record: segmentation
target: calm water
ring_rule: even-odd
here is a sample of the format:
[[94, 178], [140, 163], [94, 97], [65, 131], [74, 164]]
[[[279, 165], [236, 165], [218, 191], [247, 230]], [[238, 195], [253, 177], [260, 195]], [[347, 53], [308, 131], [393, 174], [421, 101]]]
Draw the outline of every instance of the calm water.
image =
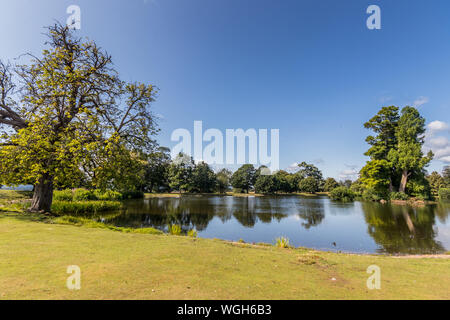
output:
[[258, 197], [204, 196], [184, 196], [180, 198], [153, 198], [126, 202], [126, 209], [121, 212], [104, 214], [96, 218], [102, 221], [118, 226], [139, 228], [152, 227], [167, 231], [167, 224], [180, 224], [184, 231], [196, 228], [199, 237], [210, 238], [217, 238], [236, 241], [242, 239], [247, 242], [259, 242], [274, 243], [274, 239], [280, 236], [287, 236], [293, 245], [325, 250], [342, 251], [347, 252], [420, 254], [450, 251], [450, 206], [442, 204], [417, 208], [395, 205], [364, 202], [344, 203], [333, 202], [326, 197], [310, 197], [292, 196]]

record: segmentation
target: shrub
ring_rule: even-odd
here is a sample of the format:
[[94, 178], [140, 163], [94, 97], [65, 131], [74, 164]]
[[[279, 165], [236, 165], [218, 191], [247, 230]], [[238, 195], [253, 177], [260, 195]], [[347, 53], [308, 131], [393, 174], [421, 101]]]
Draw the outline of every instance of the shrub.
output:
[[354, 200], [355, 196], [354, 192], [349, 188], [341, 186], [334, 189], [330, 192], [330, 197], [332, 200], [339, 201], [350, 202]]
[[76, 201], [82, 201], [93, 200], [97, 200], [94, 193], [92, 191], [85, 189], [79, 188], [81, 189], [75, 189], [73, 193], [73, 200]]
[[73, 194], [72, 190], [68, 189], [64, 190], [58, 191], [54, 191], [53, 198], [54, 200], [61, 201], [72, 201], [73, 199]]
[[123, 197], [121, 193], [116, 191], [108, 190], [105, 191], [99, 190], [98, 189], [94, 191], [94, 195], [96, 199], [101, 200], [121, 200]]
[[181, 226], [177, 225], [169, 225], [168, 228], [168, 233], [172, 235], [181, 235], [182, 231], [182, 230]]
[[121, 203], [117, 201], [76, 201], [78, 202], [70, 201], [60, 201], [58, 200], [53, 202], [51, 209], [52, 212], [56, 214], [76, 214], [74, 215], [85, 213], [95, 213], [105, 211], [110, 211], [119, 210], [121, 207]]
[[390, 199], [393, 200], [408, 200], [409, 198], [409, 197], [406, 193], [400, 192], [393, 192], [391, 193], [390, 194]]
[[409, 180], [406, 187], [407, 191], [407, 193], [413, 197], [418, 198], [416, 199], [426, 200], [430, 199], [431, 193], [431, 189], [428, 180], [426, 179], [422, 176], [420, 176]]
[[275, 247], [285, 248], [289, 248], [290, 246], [290, 242], [288, 238], [286, 237], [280, 237], [276, 239]]
[[439, 191], [439, 196], [440, 200], [448, 202], [450, 202], [450, 188], [441, 188]]
[[192, 229], [188, 231], [187, 234], [189, 237], [194, 237], [195, 239], [198, 235], [198, 232], [194, 229]]
[[383, 196], [376, 192], [372, 189], [365, 189], [362, 195], [363, 200], [368, 201], [379, 201], [383, 199]]
[[319, 181], [313, 177], [308, 177], [301, 180], [298, 185], [299, 192], [314, 193], [319, 191]]

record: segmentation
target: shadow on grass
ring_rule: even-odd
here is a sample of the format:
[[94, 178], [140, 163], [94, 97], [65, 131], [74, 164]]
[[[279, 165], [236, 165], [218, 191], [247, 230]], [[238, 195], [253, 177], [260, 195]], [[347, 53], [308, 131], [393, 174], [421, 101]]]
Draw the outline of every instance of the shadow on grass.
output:
[[0, 210], [0, 224], [2, 219], [9, 218], [15, 219], [20, 221], [33, 222], [50, 222], [49, 217], [37, 213], [23, 212], [20, 213], [16, 212], [1, 212]]

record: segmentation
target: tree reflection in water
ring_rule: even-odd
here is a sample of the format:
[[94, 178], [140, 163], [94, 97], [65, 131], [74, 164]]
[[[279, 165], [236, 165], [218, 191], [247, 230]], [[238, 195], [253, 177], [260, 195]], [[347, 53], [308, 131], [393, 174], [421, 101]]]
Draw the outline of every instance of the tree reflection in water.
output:
[[324, 202], [319, 199], [302, 199], [301, 205], [297, 207], [298, 212], [299, 210], [298, 216], [306, 222], [302, 222], [302, 226], [306, 229], [317, 226], [322, 223], [322, 222], [325, 217], [325, 211]]
[[[438, 231], [443, 229], [443, 240], [448, 248], [444, 230], [448, 230], [450, 205], [442, 204], [417, 208], [367, 202], [344, 203], [334, 202], [325, 197], [277, 196], [265, 197], [197, 196], [184, 196], [180, 198], [156, 198], [126, 201], [124, 212], [102, 213], [97, 219], [112, 225], [135, 228], [152, 227], [167, 231], [167, 225], [180, 225], [184, 233], [193, 229], [207, 232], [214, 237], [217, 233], [234, 238], [253, 233], [252, 238], [262, 242], [272, 242], [275, 233], [282, 234], [289, 231], [290, 240], [301, 246], [306, 239], [312, 246], [327, 237], [339, 243], [353, 243], [348, 246], [359, 250], [368, 248], [366, 252], [421, 254], [442, 252], [446, 250], [445, 246], [437, 240]], [[300, 228], [294, 223], [288, 217], [298, 217], [301, 221]], [[325, 229], [316, 228], [329, 218]], [[236, 223], [246, 228], [239, 229]], [[213, 229], [207, 229], [212, 223]], [[367, 233], [363, 232], [367, 227]]]
[[445, 251], [442, 244], [435, 240], [436, 236], [435, 223], [435, 206], [416, 207], [416, 208], [407, 206], [372, 203], [362, 203], [362, 207], [368, 227], [368, 232], [375, 242], [381, 246], [378, 252], [387, 253], [403, 253], [414, 254], [437, 253]]

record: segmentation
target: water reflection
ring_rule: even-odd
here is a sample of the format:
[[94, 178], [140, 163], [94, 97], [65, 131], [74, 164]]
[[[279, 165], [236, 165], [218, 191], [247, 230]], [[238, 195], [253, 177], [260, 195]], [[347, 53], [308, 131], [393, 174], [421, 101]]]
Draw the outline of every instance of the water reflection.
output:
[[411, 254], [426, 253], [436, 253], [446, 251], [440, 242], [435, 240], [437, 233], [435, 217], [436, 206], [429, 206], [416, 208], [405, 206], [398, 206], [384, 205], [376, 203], [363, 203], [362, 206], [366, 221], [368, 225], [368, 232], [375, 241], [381, 247], [376, 251], [391, 253], [407, 253]]
[[345, 251], [396, 253], [406, 253], [410, 254], [443, 252], [450, 249], [450, 223], [449, 219], [450, 207], [443, 204], [418, 208], [362, 202], [348, 203], [331, 202], [327, 197], [312, 198], [295, 196], [263, 197], [197, 196], [188, 196], [180, 198], [153, 198], [142, 200], [126, 201], [124, 212], [112, 214], [103, 214], [97, 218], [112, 225], [135, 228], [153, 227], [166, 231], [168, 225], [175, 224], [180, 225], [184, 231], [195, 229], [203, 236], [224, 238], [230, 240], [246, 239], [257, 242], [272, 242], [274, 237], [281, 235], [287, 235], [294, 245], [302, 245], [322, 249], [335, 249], [331, 243], [340, 243], [339, 249]]

